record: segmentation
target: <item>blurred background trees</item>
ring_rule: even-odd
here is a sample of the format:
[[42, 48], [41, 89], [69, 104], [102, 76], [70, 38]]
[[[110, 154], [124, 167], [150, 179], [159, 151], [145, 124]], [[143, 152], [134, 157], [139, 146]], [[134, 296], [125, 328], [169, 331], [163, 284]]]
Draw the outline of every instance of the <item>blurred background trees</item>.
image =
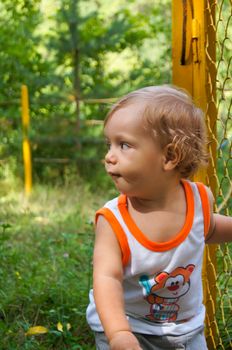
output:
[[9, 164], [16, 175], [22, 176], [20, 90], [22, 84], [26, 84], [29, 90], [31, 119], [30, 136], [32, 146], [34, 179], [53, 180], [73, 168], [87, 178], [96, 170], [95, 175], [102, 166], [100, 162], [103, 152], [103, 144], [101, 140], [101, 126], [91, 121], [103, 120], [109, 107], [108, 98], [116, 98], [134, 89], [145, 86], [171, 82], [171, 7], [170, 0], [161, 1], [141, 0], [116, 0], [112, 1], [102, 0], [3, 0], [0, 5], [0, 37], [1, 49], [0, 69], [1, 75], [0, 86], [0, 115], [1, 139], [0, 143], [1, 157], [1, 164]]

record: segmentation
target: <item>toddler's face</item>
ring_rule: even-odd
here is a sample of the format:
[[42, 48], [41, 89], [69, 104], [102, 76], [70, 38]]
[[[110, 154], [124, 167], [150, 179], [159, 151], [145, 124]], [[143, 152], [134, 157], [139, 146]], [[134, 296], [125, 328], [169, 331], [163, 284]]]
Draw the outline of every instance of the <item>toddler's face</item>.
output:
[[159, 181], [163, 175], [163, 164], [165, 158], [161, 149], [149, 132], [144, 126], [144, 122], [142, 116], [142, 108], [141, 104], [132, 104], [118, 110], [110, 117], [105, 126], [104, 131], [108, 147], [108, 151], [105, 157], [105, 167], [107, 172], [112, 178], [118, 190], [125, 195], [146, 198], [152, 195], [152, 191], [159, 185]]

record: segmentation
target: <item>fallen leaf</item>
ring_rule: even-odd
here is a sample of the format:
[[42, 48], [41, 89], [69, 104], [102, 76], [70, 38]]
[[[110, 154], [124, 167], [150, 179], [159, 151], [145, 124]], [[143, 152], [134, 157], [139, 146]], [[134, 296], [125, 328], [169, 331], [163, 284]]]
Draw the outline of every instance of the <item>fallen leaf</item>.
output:
[[48, 329], [46, 327], [40, 326], [33, 326], [35, 327], [30, 327], [26, 333], [25, 334], [26, 336], [31, 335], [44, 334], [48, 332]]
[[63, 332], [63, 326], [60, 321], [59, 323], [58, 321], [57, 325], [57, 329], [61, 332]]

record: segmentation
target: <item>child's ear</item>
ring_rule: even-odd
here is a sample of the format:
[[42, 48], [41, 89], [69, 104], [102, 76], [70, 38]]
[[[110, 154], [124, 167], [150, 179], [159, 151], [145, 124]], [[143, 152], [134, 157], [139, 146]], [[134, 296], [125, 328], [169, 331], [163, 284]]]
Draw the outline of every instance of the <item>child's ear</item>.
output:
[[179, 162], [180, 162], [181, 156], [181, 155], [177, 146], [176, 148], [175, 145], [171, 143], [164, 147], [164, 161], [163, 165], [164, 169], [165, 170], [167, 171], [175, 169]]

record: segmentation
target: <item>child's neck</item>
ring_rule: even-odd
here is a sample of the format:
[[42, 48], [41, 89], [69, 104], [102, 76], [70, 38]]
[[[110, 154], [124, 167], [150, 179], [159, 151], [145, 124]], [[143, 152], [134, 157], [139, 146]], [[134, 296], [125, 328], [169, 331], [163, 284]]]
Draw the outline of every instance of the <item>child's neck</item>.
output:
[[162, 185], [162, 183], [159, 184], [154, 192], [150, 194], [150, 196], [146, 198], [132, 197], [129, 198], [131, 204], [134, 209], [139, 211], [141, 212], [145, 212], [168, 209], [174, 205], [175, 205], [175, 199], [176, 201], [179, 197], [180, 192], [184, 192], [183, 191], [181, 183], [180, 178], [177, 178], [173, 180], [175, 181], [171, 181]]
[[129, 197], [128, 204], [128, 211], [135, 224], [145, 237], [153, 242], [162, 243], [173, 239], [182, 229], [186, 220], [187, 210], [187, 200], [184, 189], [180, 181], [176, 182], [177, 183], [172, 182], [165, 186], [159, 183], [159, 186], [153, 195], [146, 198]]

